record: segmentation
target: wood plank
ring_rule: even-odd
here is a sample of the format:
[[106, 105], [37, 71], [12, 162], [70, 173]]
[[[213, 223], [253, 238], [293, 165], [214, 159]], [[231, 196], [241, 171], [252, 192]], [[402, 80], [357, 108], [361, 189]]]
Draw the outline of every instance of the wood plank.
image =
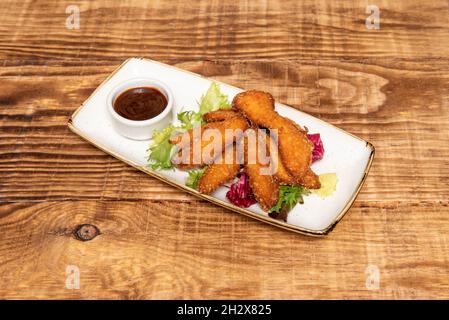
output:
[[380, 30], [370, 30], [365, 27], [367, 0], [337, 1], [331, 5], [326, 1], [305, 0], [269, 1], [264, 2], [252, 1], [238, 2], [230, 0], [216, 1], [152, 1], [130, 0], [120, 2], [81, 0], [76, 2], [80, 9], [80, 29], [70, 30], [65, 27], [67, 16], [65, 9], [71, 3], [55, 0], [25, 1], [3, 0], [2, 5], [0, 35], [0, 60], [29, 59], [39, 60], [58, 59], [98, 59], [105, 60], [119, 58], [123, 60], [130, 56], [150, 55], [153, 59], [184, 59], [188, 57], [192, 60], [217, 59], [294, 59], [301, 57], [324, 59], [369, 58], [373, 57], [384, 58], [409, 58], [448, 57], [449, 19], [447, 12], [449, 4], [446, 0], [430, 1], [409, 0], [395, 1], [378, 1], [381, 21]]
[[[377, 204], [370, 202], [359, 203], [329, 238], [309, 238], [275, 228], [206, 203], [162, 201], [119, 202], [115, 201], [57, 201], [59, 202], [5, 204], [0, 206], [0, 276], [2, 280], [0, 298], [190, 298], [194, 299], [211, 298], [295, 299], [368, 298], [449, 298], [449, 228], [447, 223], [448, 205], [422, 204], [418, 207], [405, 203], [393, 205]], [[83, 242], [76, 240], [71, 233], [78, 224], [89, 223], [99, 227], [101, 234], [91, 241]], [[76, 265], [80, 271], [80, 290], [70, 290], [65, 287], [67, 265]], [[366, 287], [366, 267], [376, 265], [380, 272], [380, 288], [374, 291]]]
[[[271, 92], [280, 101], [307, 112], [372, 142], [378, 149], [372, 170], [360, 196], [360, 200], [383, 201], [449, 201], [449, 186], [445, 181], [449, 175], [449, 60], [441, 59], [426, 62], [397, 59], [373, 59], [360, 61], [244, 61], [180, 61], [174, 65], [247, 89], [257, 88]], [[0, 198], [2, 202], [95, 199], [136, 200], [140, 199], [193, 200], [193, 197], [155, 180], [123, 164], [86, 143], [68, 130], [65, 123], [71, 114], [119, 63], [91, 61], [85, 63], [52, 61], [45, 66], [31, 62], [9, 62], [0, 72], [3, 90], [0, 94], [0, 100], [4, 108], [0, 108]]]
[[[53, 0], [21, 1], [3, 0], [0, 15], [0, 216], [0, 298], [250, 298], [258, 299], [421, 298], [449, 299], [449, 184], [449, 29], [448, 2], [444, 0], [421, 1], [417, 0], [378, 1], [381, 21], [380, 30], [368, 30], [365, 26], [367, 0], [327, 2], [322, 0], [248, 1], [206, 1], [80, 0], [75, 3]], [[247, 89], [255, 88], [270, 91], [280, 101], [307, 112], [372, 142], [378, 150], [371, 172], [355, 205], [327, 238], [309, 238], [275, 228], [197, 199], [136, 171], [89, 145], [68, 130], [66, 123], [70, 115], [114, 68], [129, 56], [141, 56], [158, 60]], [[82, 242], [74, 238], [73, 231], [82, 223], [91, 223], [100, 229], [101, 234], [91, 241]], [[81, 11], [81, 29], [72, 31], [65, 27], [67, 4], [77, 4]], [[80, 290], [70, 290], [65, 287], [67, 264], [80, 268]], [[380, 274], [380, 289], [366, 287], [368, 266], [378, 267]]]

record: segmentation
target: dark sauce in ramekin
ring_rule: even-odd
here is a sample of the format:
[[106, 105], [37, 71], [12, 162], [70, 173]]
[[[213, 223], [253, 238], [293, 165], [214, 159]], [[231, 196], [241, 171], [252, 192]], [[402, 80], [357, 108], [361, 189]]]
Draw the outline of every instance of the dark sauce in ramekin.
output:
[[121, 116], [130, 120], [139, 121], [151, 119], [162, 113], [167, 106], [168, 102], [166, 96], [156, 88], [152, 87], [135, 87], [122, 92], [115, 100], [113, 104], [114, 110]]

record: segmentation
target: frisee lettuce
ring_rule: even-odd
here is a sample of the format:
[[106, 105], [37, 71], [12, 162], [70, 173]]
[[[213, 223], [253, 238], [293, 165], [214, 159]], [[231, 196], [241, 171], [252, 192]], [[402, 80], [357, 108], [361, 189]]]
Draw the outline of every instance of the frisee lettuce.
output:
[[279, 198], [277, 204], [271, 208], [269, 212], [275, 212], [279, 213], [282, 210], [291, 210], [298, 202], [304, 204], [303, 195], [309, 195], [310, 191], [302, 186], [288, 185], [281, 185], [279, 191]]
[[192, 111], [183, 111], [185, 112], [178, 113], [177, 118], [180, 122], [181, 123], [180, 128], [181, 128], [186, 131], [194, 128], [200, 125], [202, 125], [203, 121], [202, 116], [200, 113]]
[[231, 104], [229, 103], [228, 96], [222, 93], [221, 92], [219, 87], [216, 83], [212, 83], [206, 93], [201, 98], [199, 105], [199, 114], [203, 115], [208, 112], [215, 111], [219, 109], [231, 109]]
[[176, 153], [177, 147], [169, 143], [170, 137], [178, 131], [178, 128], [172, 125], [170, 125], [165, 128], [160, 130], [155, 130], [152, 135], [153, 143], [149, 148], [149, 152], [148, 161], [152, 163], [150, 165], [153, 170], [160, 169], [170, 169], [174, 167], [171, 161], [172, 156]]
[[191, 187], [189, 188], [197, 189], [200, 178], [202, 177], [204, 173], [207, 168], [207, 166], [204, 167], [199, 169], [194, 169], [189, 171], [188, 173], [188, 177], [186, 181], [186, 186]]
[[149, 152], [148, 161], [150, 166], [153, 170], [160, 169], [166, 170], [174, 167], [171, 161], [171, 159], [177, 151], [177, 147], [169, 143], [169, 140], [172, 135], [179, 134], [203, 124], [203, 115], [208, 112], [215, 111], [219, 109], [227, 109], [232, 108], [227, 95], [221, 93], [219, 86], [215, 83], [212, 83], [206, 93], [200, 99], [198, 112], [190, 111], [185, 111], [178, 113], [177, 118], [180, 124], [176, 126], [170, 125], [163, 129], [154, 131], [152, 136], [153, 142], [148, 150]]

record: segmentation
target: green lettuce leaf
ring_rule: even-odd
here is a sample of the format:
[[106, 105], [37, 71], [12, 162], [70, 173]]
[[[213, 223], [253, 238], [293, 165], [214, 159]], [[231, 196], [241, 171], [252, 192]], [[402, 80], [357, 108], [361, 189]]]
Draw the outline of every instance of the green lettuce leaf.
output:
[[196, 189], [198, 188], [198, 183], [200, 179], [203, 175], [207, 167], [207, 166], [200, 169], [190, 170], [188, 173], [188, 177], [186, 181], [186, 186], [187, 186], [191, 188]]
[[160, 169], [172, 169], [173, 165], [171, 161], [172, 156], [176, 153], [177, 147], [169, 143], [169, 140], [172, 134], [175, 134], [178, 130], [178, 128], [172, 125], [170, 125], [165, 128], [160, 130], [155, 130], [152, 137], [153, 141], [149, 148], [149, 155], [148, 159], [151, 163], [150, 165], [153, 170]]
[[288, 185], [281, 185], [279, 191], [279, 198], [277, 204], [271, 208], [269, 212], [275, 212], [279, 213], [281, 210], [285, 210], [290, 211], [298, 202], [304, 204], [303, 195], [309, 195], [310, 191], [302, 186]]
[[228, 96], [222, 93], [221, 92], [219, 87], [216, 83], [212, 83], [207, 92], [201, 98], [199, 106], [199, 114], [203, 115], [208, 112], [215, 111], [219, 109], [231, 109], [231, 104], [229, 103]]
[[180, 128], [186, 131], [194, 128], [200, 125], [203, 123], [202, 116], [200, 113], [192, 111], [183, 111], [185, 112], [178, 113], [177, 117], [178, 119], [181, 123]]

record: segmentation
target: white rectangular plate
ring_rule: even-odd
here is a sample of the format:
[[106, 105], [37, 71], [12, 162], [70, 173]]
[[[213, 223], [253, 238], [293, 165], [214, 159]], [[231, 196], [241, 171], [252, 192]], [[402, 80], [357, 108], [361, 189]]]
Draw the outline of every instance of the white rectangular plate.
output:
[[[282, 104], [276, 102], [276, 110], [281, 114], [308, 128], [310, 133], [320, 133], [325, 147], [325, 157], [313, 164], [312, 169], [318, 174], [333, 172], [337, 174], [338, 180], [336, 192], [325, 200], [313, 194], [305, 197], [305, 203], [297, 206], [289, 213], [287, 222], [271, 219], [257, 204], [245, 209], [234, 206], [226, 198], [227, 187], [222, 187], [210, 196], [202, 194], [185, 186], [186, 172], [177, 170], [153, 171], [147, 165], [147, 151], [150, 141], [135, 141], [123, 137], [113, 130], [106, 106], [106, 98], [110, 90], [119, 83], [131, 78], [140, 77], [147, 77], [159, 79], [169, 85], [174, 95], [174, 112], [197, 109], [197, 102], [210, 85], [212, 80], [193, 73], [154, 61], [138, 58], [131, 58], [126, 61], [105, 80], [72, 116], [68, 124], [71, 130], [99, 148], [119, 159], [152, 176], [216, 204], [265, 222], [290, 230], [310, 235], [326, 235], [344, 215], [353, 203], [365, 179], [374, 156], [374, 147], [369, 143], [317, 118]], [[220, 84], [220, 89], [230, 98], [244, 90], [215, 81]]]

